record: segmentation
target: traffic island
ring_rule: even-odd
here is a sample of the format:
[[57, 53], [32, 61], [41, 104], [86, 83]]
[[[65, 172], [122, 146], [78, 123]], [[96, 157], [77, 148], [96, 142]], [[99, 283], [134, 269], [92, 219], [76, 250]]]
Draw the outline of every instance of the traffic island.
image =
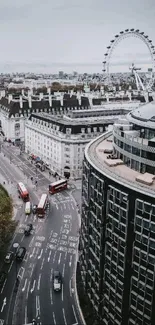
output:
[[2, 185], [1, 183], [0, 185], [0, 262], [1, 264], [3, 260], [9, 245], [10, 241], [11, 240], [14, 233], [17, 225], [16, 221], [13, 220], [13, 204], [12, 200], [7, 191]]

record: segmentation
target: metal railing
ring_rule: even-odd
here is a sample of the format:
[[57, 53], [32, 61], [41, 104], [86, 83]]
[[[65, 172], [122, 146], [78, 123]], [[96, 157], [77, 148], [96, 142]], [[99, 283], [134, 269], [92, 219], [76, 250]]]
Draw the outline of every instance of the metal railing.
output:
[[141, 193], [155, 197], [155, 190], [150, 188], [150, 187], [141, 183], [140, 185], [137, 183], [126, 178], [121, 176], [118, 171], [116, 172], [111, 171], [111, 167], [108, 168], [108, 167], [105, 163], [101, 161], [99, 157], [96, 153], [96, 148], [102, 141], [107, 139], [108, 138], [112, 135], [112, 131], [108, 131], [99, 137], [88, 144], [85, 152], [85, 156], [89, 163], [97, 170], [102, 174], [110, 178], [115, 182], [117, 182], [123, 186], [129, 187], [133, 190], [137, 191], [137, 190]]

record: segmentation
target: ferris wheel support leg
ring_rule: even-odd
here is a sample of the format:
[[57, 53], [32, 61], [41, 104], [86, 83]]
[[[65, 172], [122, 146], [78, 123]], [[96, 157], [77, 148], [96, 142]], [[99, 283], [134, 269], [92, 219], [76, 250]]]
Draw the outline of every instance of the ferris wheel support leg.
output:
[[136, 71], [134, 71], [134, 74], [136, 82], [137, 90], [139, 91], [140, 90], [139, 81], [138, 80]]
[[137, 78], [138, 76], [139, 83], [143, 91], [145, 91], [145, 88], [139, 75], [137, 73]]

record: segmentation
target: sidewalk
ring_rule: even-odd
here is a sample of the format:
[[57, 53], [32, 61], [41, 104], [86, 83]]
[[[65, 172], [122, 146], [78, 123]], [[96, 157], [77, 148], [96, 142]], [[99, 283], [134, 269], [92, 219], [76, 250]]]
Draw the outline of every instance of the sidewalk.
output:
[[9, 195], [12, 199], [13, 203], [13, 211], [14, 209], [13, 215], [13, 219], [15, 219], [18, 209], [18, 208], [22, 206], [22, 204], [21, 199], [19, 199], [17, 191], [14, 183], [5, 179], [5, 177], [3, 177], [0, 173], [0, 182], [4, 188], [5, 188]]
[[[81, 190], [82, 186], [82, 180], [79, 180], [69, 179], [68, 182], [69, 185], [71, 185], [71, 188], [75, 188], [79, 190]], [[48, 170], [42, 171], [39, 169], [38, 169], [41, 174], [49, 180], [50, 183], [51, 181], [51, 183], [56, 181], [56, 178], [51, 175], [49, 175], [49, 171], [52, 172], [53, 172], [52, 170]], [[27, 159], [29, 155], [24, 152], [23, 151], [22, 156], [26, 159]], [[61, 177], [62, 179], [64, 178], [62, 177]]]

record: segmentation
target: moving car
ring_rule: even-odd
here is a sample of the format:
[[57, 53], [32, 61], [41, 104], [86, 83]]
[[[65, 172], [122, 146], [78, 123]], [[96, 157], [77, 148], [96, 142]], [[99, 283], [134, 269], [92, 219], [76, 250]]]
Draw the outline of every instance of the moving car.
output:
[[54, 271], [53, 278], [53, 287], [54, 291], [61, 291], [62, 285], [62, 277], [60, 272], [58, 271]]
[[33, 214], [36, 214], [37, 210], [37, 205], [33, 205], [32, 210]]
[[4, 283], [7, 276], [7, 273], [5, 272], [1, 272], [0, 275], [0, 287], [2, 287]]
[[16, 257], [17, 262], [18, 261], [22, 261], [24, 257], [26, 252], [26, 248], [25, 247], [21, 247], [17, 250]]
[[32, 228], [33, 230], [33, 225], [30, 223], [28, 224], [27, 225], [24, 232], [25, 236], [26, 236], [30, 235]]
[[5, 263], [11, 263], [12, 260], [14, 255], [13, 252], [10, 251], [8, 252], [7, 253], [4, 260]]

